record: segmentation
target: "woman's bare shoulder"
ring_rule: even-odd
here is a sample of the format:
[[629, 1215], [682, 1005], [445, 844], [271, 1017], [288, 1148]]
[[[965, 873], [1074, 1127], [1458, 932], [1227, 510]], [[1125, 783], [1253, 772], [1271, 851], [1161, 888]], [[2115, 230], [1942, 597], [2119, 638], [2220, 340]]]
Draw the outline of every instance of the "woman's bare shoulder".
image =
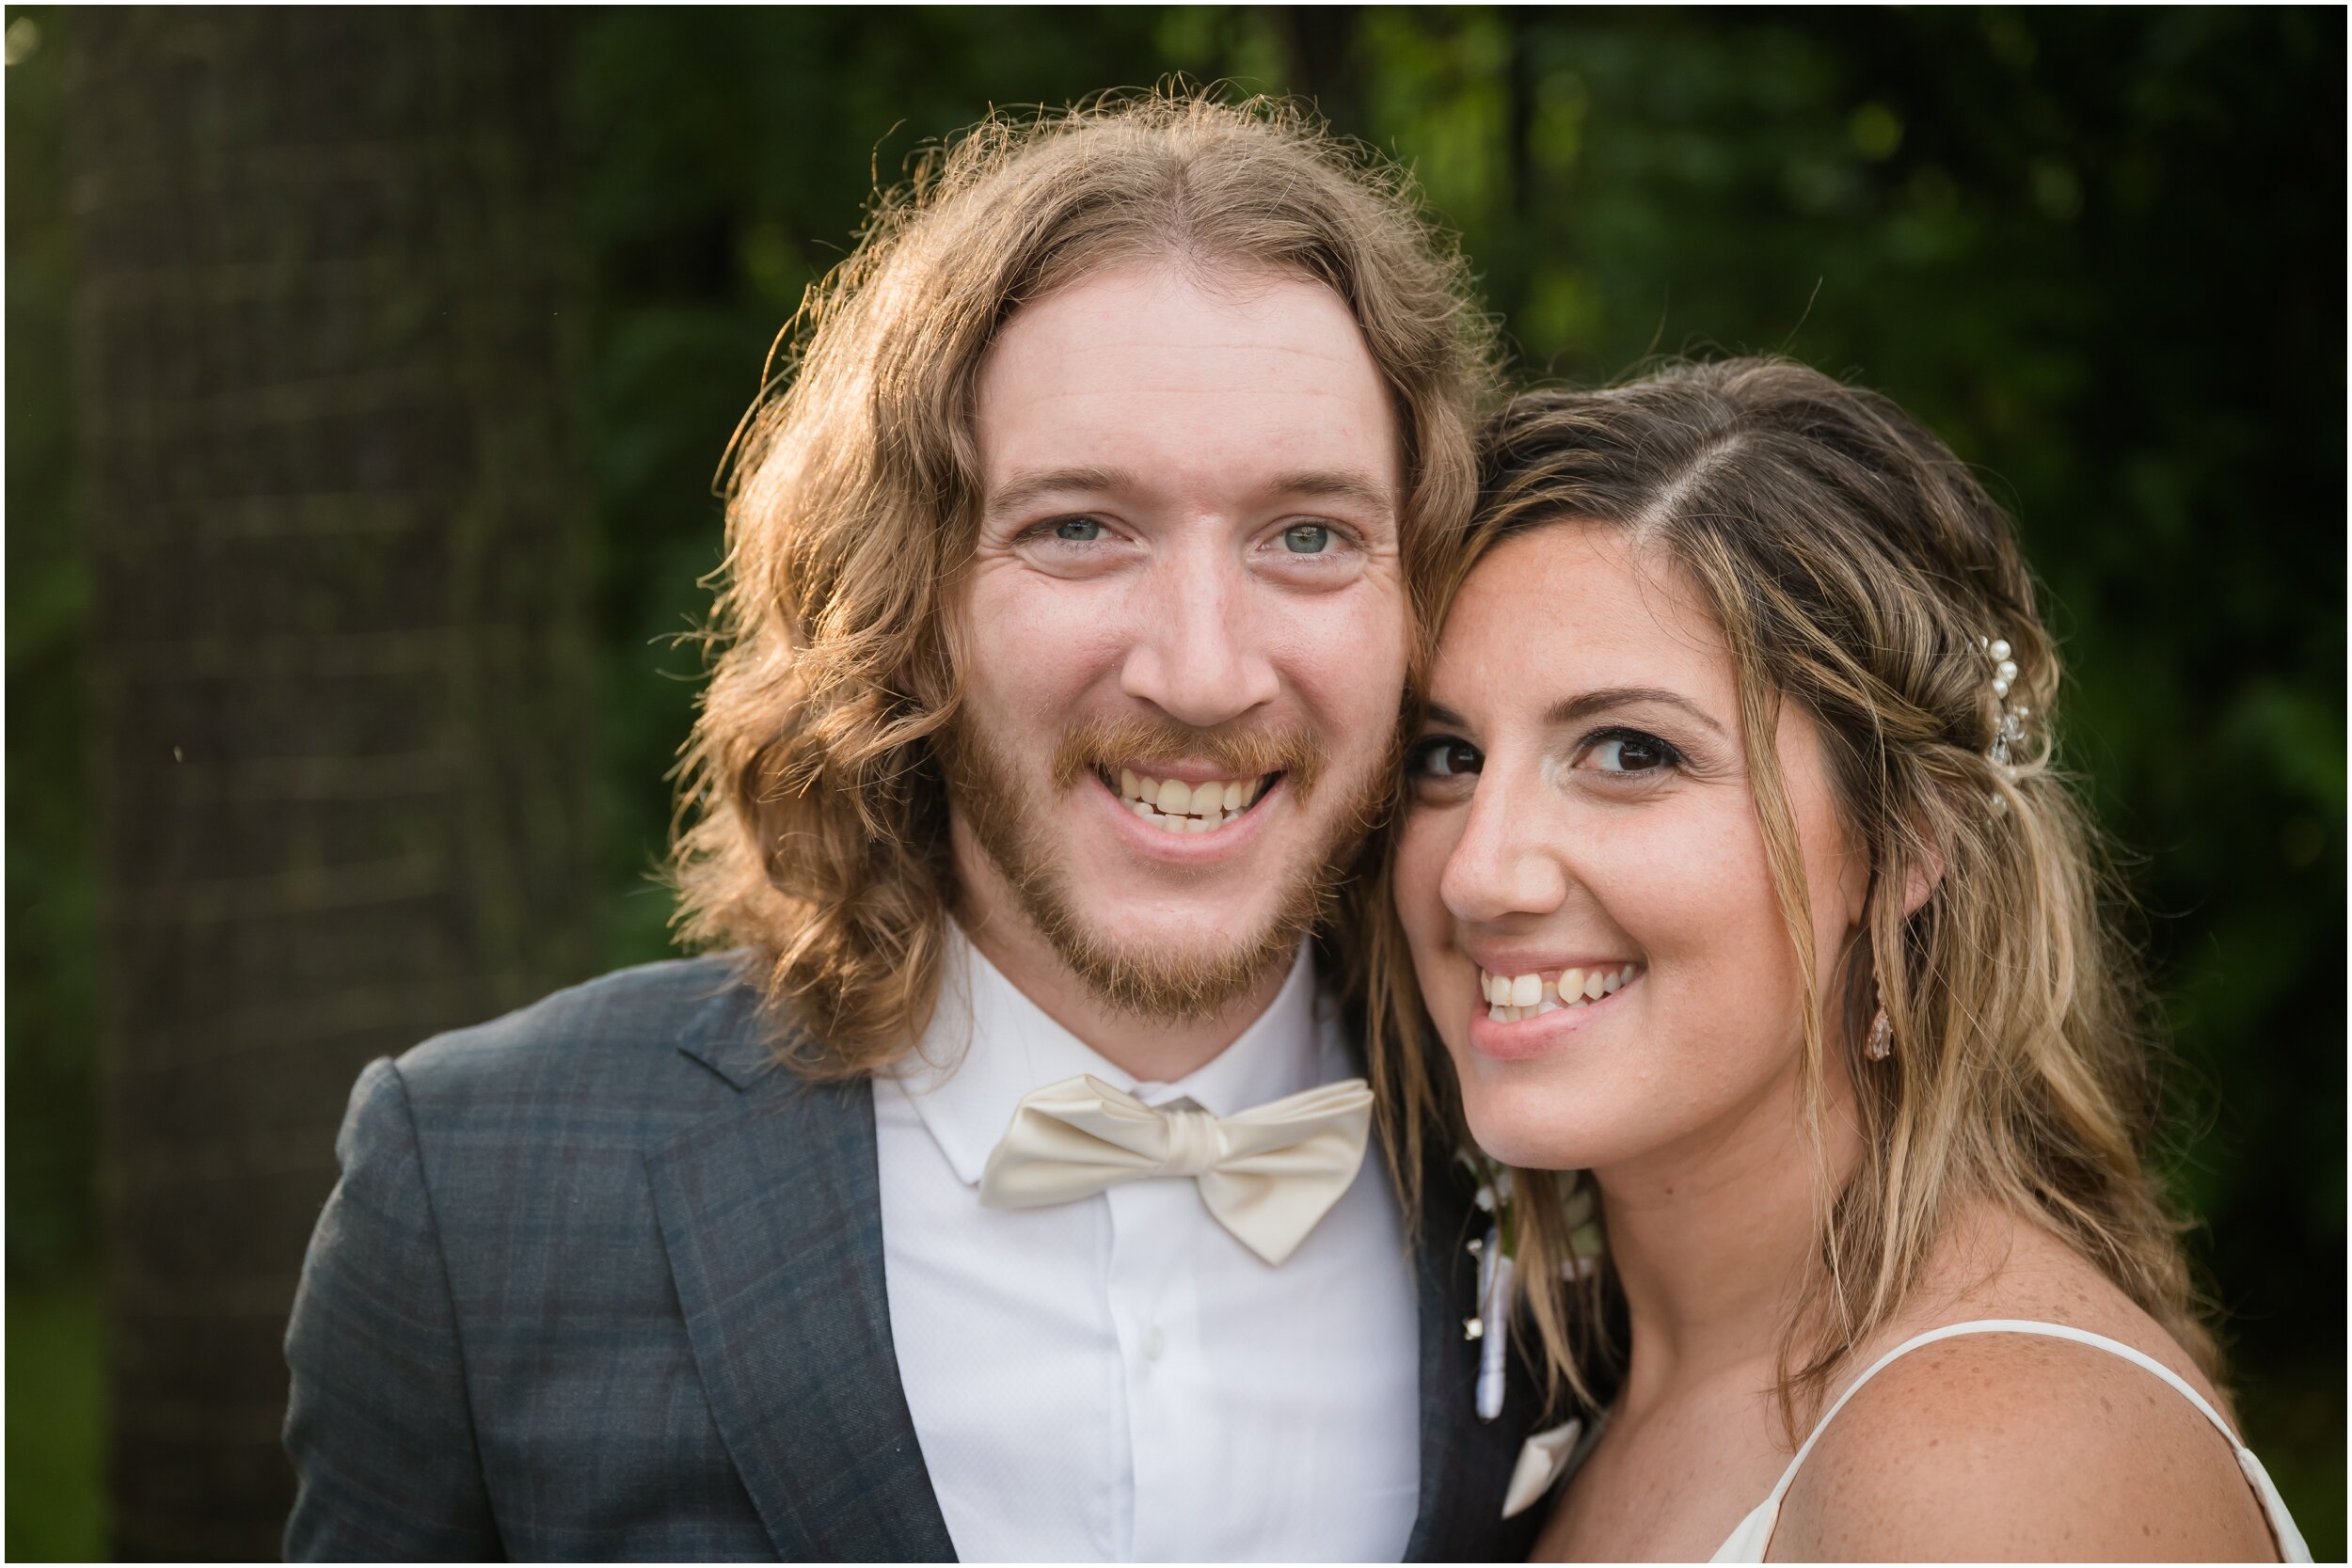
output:
[[[2140, 1365], [2092, 1344], [2022, 1333], [1982, 1333], [1943, 1339], [1900, 1356], [1862, 1387], [1825, 1429], [1785, 1499], [1772, 1553], [1780, 1558], [1909, 1560], [2267, 1559], [2275, 1555], [2267, 1525], [2227, 1439], [2182, 1393]], [[1959, 1321], [2000, 1319], [2055, 1323], [2120, 1341], [2170, 1369], [2209, 1400], [2213, 1391], [2184, 1349], [2070, 1248], [2028, 1226], [2003, 1234], [1979, 1231], [1977, 1251], [1854, 1361], [1847, 1379], [1914, 1333]]]

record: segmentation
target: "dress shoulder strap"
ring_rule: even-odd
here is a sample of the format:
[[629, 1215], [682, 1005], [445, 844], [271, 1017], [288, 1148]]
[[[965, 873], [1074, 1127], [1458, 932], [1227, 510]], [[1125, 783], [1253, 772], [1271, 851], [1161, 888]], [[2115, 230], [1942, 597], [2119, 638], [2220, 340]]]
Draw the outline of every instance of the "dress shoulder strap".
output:
[[1979, 1320], [1942, 1326], [1914, 1337], [1880, 1356], [1846, 1387], [1822, 1415], [1764, 1502], [1749, 1514], [1715, 1556], [1717, 1561], [1764, 1561], [1784, 1497], [1819, 1438], [1849, 1400], [1875, 1375], [1901, 1356], [1929, 1344], [1962, 1336], [2002, 1333], [2024, 1334], [2073, 1341], [2110, 1353], [2157, 1376], [2191, 1403], [2230, 1442], [2243, 1474], [2255, 1492], [2283, 1562], [2311, 1562], [2310, 1549], [2266, 1471], [2213, 1405], [2182, 1377], [2143, 1352], [2105, 1336], [2066, 1325], [2026, 1320]]
[[1936, 1342], [1964, 1336], [2000, 1333], [2031, 1335], [2077, 1342], [2113, 1354], [2159, 1377], [2198, 1409], [2237, 1450], [2244, 1451], [2236, 1433], [2211, 1403], [2177, 1373], [2139, 1350], [2109, 1338], [2068, 1325], [2035, 1321], [1996, 1319], [1972, 1321], [1945, 1325], [1913, 1337], [1881, 1355], [1846, 1387], [1823, 1414], [1794, 1456], [1768, 1499], [1776, 1505], [1785, 1496], [1807, 1456], [1842, 1406], [1884, 1368], [1912, 1352]]

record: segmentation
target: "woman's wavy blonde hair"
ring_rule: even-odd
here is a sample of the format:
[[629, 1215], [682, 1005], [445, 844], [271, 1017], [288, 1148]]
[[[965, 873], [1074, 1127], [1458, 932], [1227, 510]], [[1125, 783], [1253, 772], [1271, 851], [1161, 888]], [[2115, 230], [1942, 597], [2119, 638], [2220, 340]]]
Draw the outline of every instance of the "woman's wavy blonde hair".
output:
[[[1826, 963], [1846, 1025], [1833, 1040], [1818, 1006], [1804, 1018], [1804, 1082], [1820, 1167], [1819, 1263], [1782, 1346], [1780, 1402], [1793, 1432], [1844, 1356], [1899, 1309], [1955, 1206], [1986, 1197], [2067, 1239], [2216, 1375], [2218, 1353], [2195, 1304], [2176, 1217], [2145, 1161], [2160, 1115], [2151, 1070], [2152, 1022], [2135, 953], [2116, 930], [2122, 898], [2083, 805], [2052, 764], [2050, 722], [2060, 669], [2009, 520], [1951, 451], [1890, 401], [1786, 360], [1747, 358], [1677, 367], [1613, 390], [1529, 392], [1508, 404], [1487, 427], [1478, 522], [1438, 592], [1447, 604], [1480, 554], [1502, 537], [1570, 519], [1620, 529], [1686, 570], [1718, 620], [1732, 653], [1756, 809], [1805, 995]], [[1518, 1259], [1551, 1382], [1589, 1405], [1618, 1369], [1621, 1301], [1608, 1268], [1566, 1268], [1574, 1173], [1515, 1171]], [[1773, 738], [1780, 703], [1798, 704], [1819, 729], [1846, 818], [1869, 857], [1873, 879], [1860, 931], [1845, 952], [1815, 952], [1806, 881]], [[1375, 1034], [1426, 1037], [1428, 1025], [1392, 916], [1375, 940]], [[1842, 1188], [1833, 1182], [1821, 1136], [1824, 1078], [1833, 1052], [1854, 1086], [1864, 1152]], [[2018, 671], [2005, 701], [2027, 720], [2027, 739], [2004, 768], [1988, 755], [2001, 714], [1985, 640], [2007, 640]], [[1865, 1058], [1875, 981], [1894, 1028], [1889, 1058]], [[1459, 1117], [1450, 1081], [1432, 1079], [1423, 1115]], [[1934, 881], [1926, 903], [1907, 915], [1902, 892], [1915, 874]]]
[[981, 488], [970, 419], [977, 372], [996, 330], [1014, 309], [1103, 268], [1139, 261], [1298, 275], [1325, 283], [1347, 304], [1394, 401], [1406, 485], [1399, 527], [1407, 582], [1436, 583], [1467, 526], [1476, 491], [1475, 428], [1494, 383], [1494, 328], [1475, 308], [1459, 251], [1426, 219], [1404, 170], [1336, 137], [1293, 105], [1261, 99], [1234, 104], [1181, 86], [1104, 97], [1025, 121], [995, 116], [918, 157], [904, 186], [879, 196], [856, 251], [811, 292], [780, 342], [784, 363], [739, 429], [727, 474], [727, 546], [710, 634], [720, 650], [687, 748], [672, 864], [684, 942], [751, 949], [771, 1005], [791, 1023], [778, 1047], [806, 1077], [851, 1078], [888, 1064], [917, 1038], [936, 999], [946, 914], [954, 897], [945, 787], [934, 741], [956, 717], [961, 687], [944, 617], [973, 542]]

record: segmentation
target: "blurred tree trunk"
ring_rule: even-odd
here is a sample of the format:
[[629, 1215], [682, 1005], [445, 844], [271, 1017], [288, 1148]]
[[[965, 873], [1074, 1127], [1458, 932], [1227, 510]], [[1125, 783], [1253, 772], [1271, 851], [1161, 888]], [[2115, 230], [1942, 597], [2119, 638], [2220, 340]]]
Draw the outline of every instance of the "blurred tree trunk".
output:
[[1279, 7], [1274, 13], [1291, 71], [1290, 89], [1311, 100], [1328, 122], [1343, 135], [1370, 136], [1357, 37], [1362, 8], [1355, 4]]
[[279, 1344], [306, 1239], [335, 1176], [331, 1139], [358, 1069], [444, 1027], [487, 1017], [595, 968], [592, 662], [585, 624], [585, 485], [571, 443], [572, 261], [551, 190], [557, 48], [546, 13], [385, 9], [86, 9], [71, 18], [79, 409], [93, 560], [114, 1550], [125, 1558], [275, 1558], [292, 1480], [278, 1445], [286, 1382]]

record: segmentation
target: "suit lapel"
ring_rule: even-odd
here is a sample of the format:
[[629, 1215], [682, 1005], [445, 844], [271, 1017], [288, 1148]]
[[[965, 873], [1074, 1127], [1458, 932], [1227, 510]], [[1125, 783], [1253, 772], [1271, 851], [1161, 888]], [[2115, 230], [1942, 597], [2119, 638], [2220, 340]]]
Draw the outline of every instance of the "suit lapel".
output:
[[657, 1211], [694, 1356], [720, 1432], [777, 1552], [786, 1559], [838, 1560], [951, 1560], [954, 1556], [900, 1386], [889, 1325], [879, 1205], [872, 1097], [868, 1084], [808, 1085], [769, 1066], [765, 1044], [747, 1052], [739, 1039], [688, 1050], [742, 1090], [739, 1105], [697, 1125], [647, 1158]]
[[1443, 1151], [1433, 1149], [1423, 1171], [1422, 1212], [1414, 1248], [1420, 1302], [1421, 1469], [1420, 1511], [1406, 1552], [1407, 1561], [1523, 1560], [1544, 1511], [1535, 1509], [1506, 1524], [1501, 1511], [1514, 1465], [1535, 1411], [1536, 1395], [1515, 1343], [1503, 1410], [1490, 1423], [1477, 1419], [1474, 1400], [1480, 1345], [1466, 1337], [1465, 1321], [1476, 1314], [1477, 1260], [1468, 1244], [1486, 1231], [1486, 1215], [1475, 1208], [1464, 1170]]

